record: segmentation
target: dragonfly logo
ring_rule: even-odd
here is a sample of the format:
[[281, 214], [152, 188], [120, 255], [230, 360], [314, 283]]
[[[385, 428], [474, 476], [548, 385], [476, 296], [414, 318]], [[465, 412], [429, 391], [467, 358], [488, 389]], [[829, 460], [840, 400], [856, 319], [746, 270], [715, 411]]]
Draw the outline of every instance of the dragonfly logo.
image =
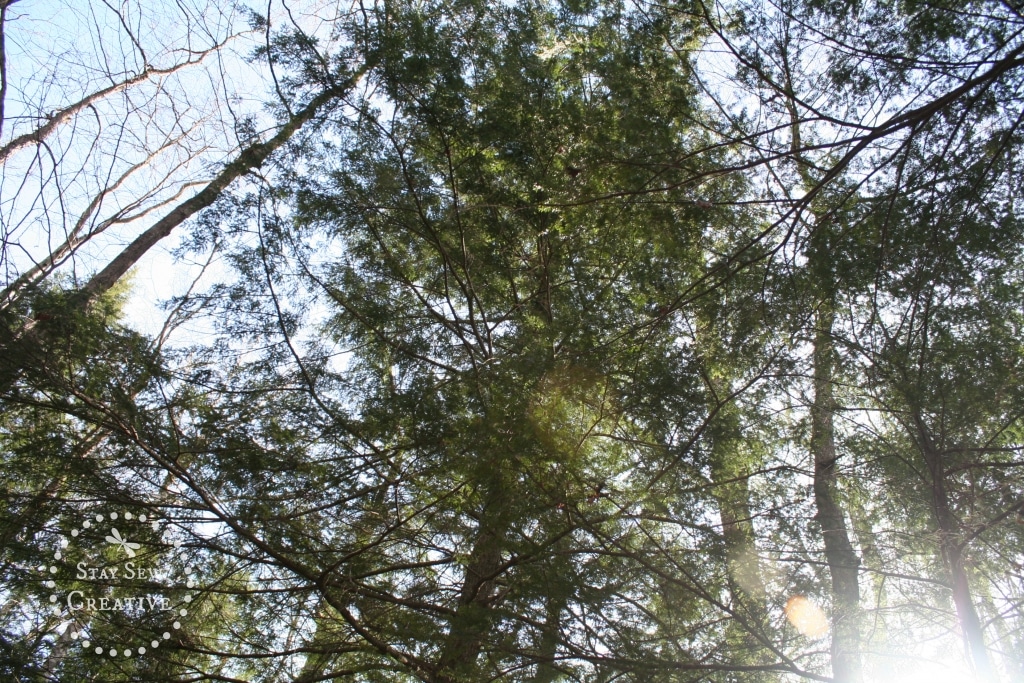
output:
[[111, 534], [105, 537], [107, 543], [117, 545], [123, 549], [129, 558], [133, 558], [136, 556], [135, 551], [141, 548], [140, 544], [130, 542], [126, 539], [122, 538], [117, 528], [116, 527], [111, 529]]
[[83, 654], [116, 657], [137, 657], [156, 649], [173, 646], [179, 639], [193, 605], [197, 581], [189, 567], [188, 548], [173, 525], [146, 515], [123, 511], [89, 515], [60, 540], [60, 547], [52, 555], [53, 561], [38, 566], [44, 589], [48, 593], [49, 611], [61, 620], [71, 640], [77, 642]]

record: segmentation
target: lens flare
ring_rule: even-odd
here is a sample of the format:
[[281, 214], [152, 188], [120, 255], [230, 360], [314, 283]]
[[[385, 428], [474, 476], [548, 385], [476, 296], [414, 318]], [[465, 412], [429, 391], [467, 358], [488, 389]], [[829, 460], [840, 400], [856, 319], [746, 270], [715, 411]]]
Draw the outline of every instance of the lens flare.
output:
[[818, 639], [824, 637], [829, 631], [828, 619], [822, 610], [804, 595], [794, 595], [788, 599], [784, 609], [787, 619], [801, 634], [811, 639]]

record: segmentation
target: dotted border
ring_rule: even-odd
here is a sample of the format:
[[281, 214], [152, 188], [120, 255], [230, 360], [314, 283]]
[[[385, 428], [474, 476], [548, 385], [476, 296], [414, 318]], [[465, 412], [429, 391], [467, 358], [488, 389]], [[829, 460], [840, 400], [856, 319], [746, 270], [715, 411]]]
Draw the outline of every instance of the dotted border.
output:
[[[160, 522], [156, 520], [149, 520], [144, 513], [137, 516], [125, 511], [121, 516], [115, 511], [106, 516], [98, 513], [83, 521], [80, 527], [72, 530], [69, 534], [75, 539], [84, 531], [91, 529], [95, 523], [112, 522], [120, 518], [125, 521], [144, 524], [148, 521], [154, 531], [160, 531]], [[70, 636], [75, 642], [81, 638], [82, 649], [88, 652], [91, 648], [96, 655], [107, 653], [111, 657], [116, 657], [120, 654], [130, 658], [133, 654], [144, 655], [147, 651], [146, 646], [139, 646], [134, 652], [130, 647], [120, 651], [112, 646], [108, 651], [102, 646], [96, 644], [84, 637], [84, 632], [73, 629]], [[60, 540], [61, 549], [54, 552], [53, 560], [58, 563], [66, 558], [62, 550], [70, 547], [70, 542], [63, 536]], [[53, 613], [58, 616], [62, 615], [62, 609], [58, 603], [59, 599], [57, 593], [51, 593], [49, 597]], [[59, 568], [56, 564], [46, 565], [37, 566], [37, 571], [54, 575], [58, 573]], [[196, 584], [191, 573], [186, 569], [186, 588], [190, 590], [195, 588]], [[58, 589], [56, 582], [51, 578], [44, 582], [45, 587], [54, 590]], [[183, 553], [181, 541], [177, 539], [173, 544], [174, 552]], [[188, 610], [182, 607], [175, 616], [183, 618], [188, 615]], [[181, 621], [177, 619], [172, 624], [172, 630], [179, 630], [182, 626]], [[150, 648], [157, 649], [160, 645], [160, 639], [155, 639], [150, 642]], [[195, 597], [189, 592], [184, 598], [184, 602], [190, 604]], [[164, 631], [161, 636], [164, 641], [171, 639], [171, 631]], [[76, 629], [73, 621], [67, 628]]]

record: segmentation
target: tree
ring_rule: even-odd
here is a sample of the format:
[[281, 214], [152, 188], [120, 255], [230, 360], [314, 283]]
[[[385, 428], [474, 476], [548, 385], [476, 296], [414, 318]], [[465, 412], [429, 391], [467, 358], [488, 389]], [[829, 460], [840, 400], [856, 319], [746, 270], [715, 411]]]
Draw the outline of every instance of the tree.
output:
[[[5, 675], [37, 680], [480, 681], [878, 680], [877, 640], [861, 624], [881, 622], [911, 657], [922, 637], [899, 626], [932, 617], [935, 631], [961, 629], [980, 672], [1011, 674], [1013, 656], [992, 660], [992, 644], [1021, 638], [1020, 594], [1010, 571], [1019, 560], [1019, 272], [1009, 255], [1021, 247], [1016, 210], [1018, 37], [991, 19], [1017, 16], [1004, 5], [964, 16], [945, 6], [667, 6], [616, 2], [507, 5], [442, 0], [333, 8], [283, 7], [280, 17], [253, 17], [273, 127], [240, 121], [234, 154], [214, 167], [195, 196], [180, 195], [84, 278], [44, 265], [7, 305], [1, 439], [8, 510], [0, 520], [3, 537]], [[134, 627], [162, 639], [160, 618], [145, 612], [55, 616], [37, 569], [72, 521], [113, 506], [169, 521], [133, 542], [152, 554], [177, 539], [198, 583], [183, 627], [142, 658], [84, 652], [79, 641], [111, 642]], [[125, 326], [118, 308], [126, 271], [170, 231], [185, 232], [179, 256], [212, 264], [169, 306], [165, 328], [152, 339]], [[122, 597], [126, 585], [58, 574], [62, 584]], [[881, 48], [890, 15], [912, 60]], [[873, 610], [865, 598], [868, 575], [890, 587]], [[847, 45], [846, 34], [865, 38], [867, 50]]]
[[[6, 275], [2, 302], [5, 309], [109, 229], [121, 230], [173, 206], [204, 180], [202, 164], [236, 146], [231, 121], [212, 117], [229, 113], [232, 83], [222, 74], [233, 58], [231, 50], [246, 34], [238, 26], [242, 17], [230, 6], [210, 3], [113, 7], [108, 3], [43, 7], [21, 3], [3, 3], [3, 85], [4, 139], [0, 149], [5, 179], [2, 264]], [[64, 42], [52, 44], [50, 53], [30, 35], [37, 25], [49, 21], [68, 27]]]
[[[1018, 358], [1010, 330], [1017, 326], [1014, 288], [1015, 268], [1004, 259], [1019, 248], [1019, 222], [1000, 205], [1008, 160], [987, 158], [980, 165], [972, 153], [965, 158], [950, 157], [945, 162], [958, 170], [965, 183], [935, 196], [932, 189], [921, 191], [931, 202], [915, 196], [902, 201], [897, 210], [908, 210], [899, 237], [903, 245], [901, 265], [888, 264], [873, 305], [880, 309], [901, 311], [897, 317], [874, 313], [878, 331], [861, 338], [854, 348], [871, 359], [870, 381], [880, 404], [904, 433], [901, 440], [914, 454], [908, 475], [920, 478], [943, 570], [969, 655], [980, 675], [991, 680], [997, 676], [989, 654], [978, 597], [1002, 582], [991, 573], [1006, 571], [990, 567], [976, 572], [972, 567], [985, 565], [984, 550], [975, 544], [986, 534], [999, 534], [1006, 549], [1018, 547], [1015, 528], [1008, 524], [1018, 509], [1002, 493], [1017, 486], [1011, 454], [1019, 448], [1015, 437], [1021, 401], [1015, 390]], [[960, 202], [963, 193], [980, 200], [974, 205]]]

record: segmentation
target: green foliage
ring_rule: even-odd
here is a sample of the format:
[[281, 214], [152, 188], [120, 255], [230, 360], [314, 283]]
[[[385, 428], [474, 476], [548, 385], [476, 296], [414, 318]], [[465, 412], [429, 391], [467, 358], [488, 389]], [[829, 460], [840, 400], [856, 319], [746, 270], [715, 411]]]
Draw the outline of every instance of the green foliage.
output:
[[[292, 101], [358, 72], [360, 85], [310, 125], [265, 173], [229, 190], [197, 223], [181, 254], [217, 249], [224, 267], [171, 303], [167, 334], [154, 341], [123, 321], [124, 288], [87, 305], [70, 285], [44, 287], [4, 310], [0, 447], [2, 613], [0, 675], [19, 680], [474, 681], [769, 681], [828, 676], [828, 643], [800, 634], [783, 613], [788, 598], [802, 594], [836, 615], [835, 560], [825, 552], [814, 456], [824, 410], [837, 434], [828, 490], [856, 545], [863, 609], [879, 628], [858, 653], [872, 681], [887, 675], [876, 653], [917, 656], [925, 637], [948, 638], [965, 620], [950, 601], [953, 570], [961, 571], [1003, 673], [1013, 676], [1022, 624], [1019, 577], [1024, 554], [1021, 464], [1024, 280], [1020, 265], [1018, 38], [998, 22], [1018, 15], [1008, 5], [920, 3], [728, 3], [719, 16], [703, 6], [584, 2], [491, 4], [462, 1], [381, 4], [336, 17], [330, 43], [293, 28], [270, 35], [259, 57], [275, 64], [275, 94]], [[151, 658], [109, 659], [66, 649], [34, 567], [74, 519], [114, 504], [147, 510], [173, 527], [140, 542], [183, 541], [198, 586], [189, 628]], [[119, 613], [81, 625], [98, 641], [135, 628], [160, 630], [153, 616]], [[1001, 63], [1005, 71], [924, 113], [915, 109]], [[918, 118], [889, 130], [878, 122], [902, 112]], [[835, 405], [819, 399], [824, 376]], [[828, 374], [814, 352], [827, 346]]]

